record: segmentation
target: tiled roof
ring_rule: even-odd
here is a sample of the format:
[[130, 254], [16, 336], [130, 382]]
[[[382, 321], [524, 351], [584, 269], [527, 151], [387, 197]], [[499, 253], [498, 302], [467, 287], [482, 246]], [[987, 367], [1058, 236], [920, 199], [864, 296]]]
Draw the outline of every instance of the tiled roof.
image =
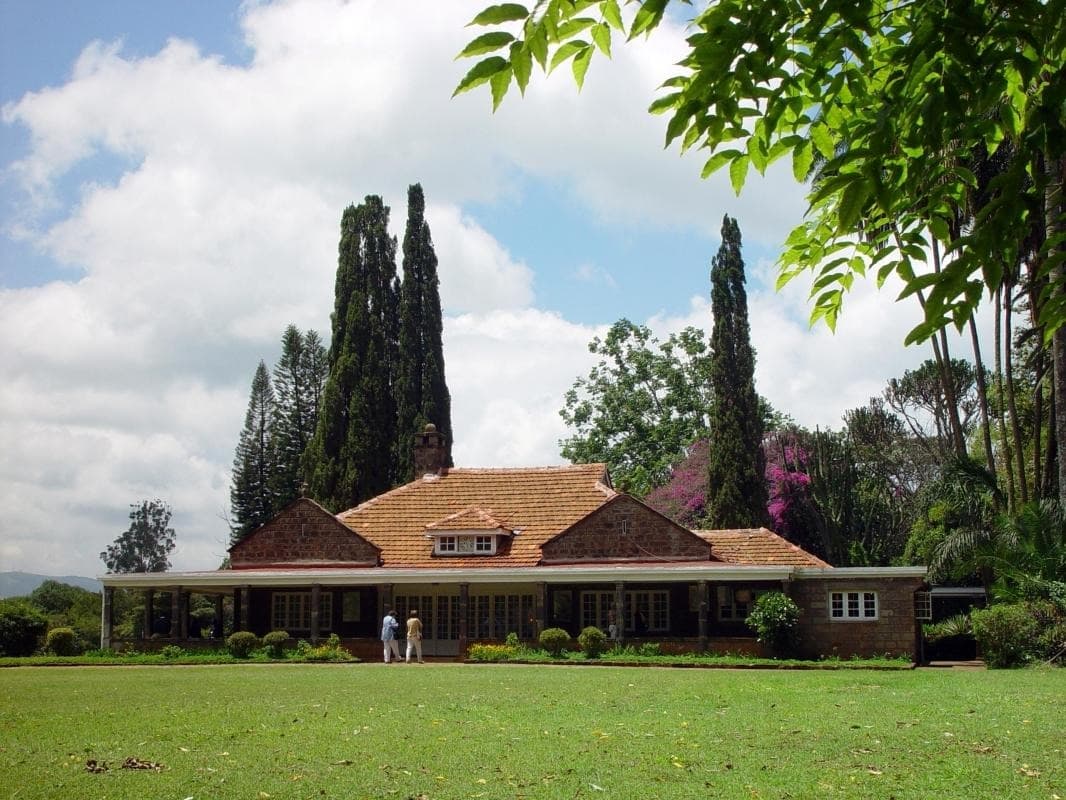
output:
[[[381, 549], [383, 567], [511, 567], [536, 565], [540, 559], [540, 545], [617, 495], [606, 483], [606, 469], [603, 463], [555, 467], [500, 469], [453, 468], [440, 475], [429, 475], [390, 491], [336, 516], [346, 525]], [[501, 539], [495, 556], [432, 556], [432, 540], [426, 536], [427, 526], [474, 509], [491, 510], [491, 516], [501, 527], [514, 532], [514, 536]]]
[[699, 530], [693, 531], [710, 543], [714, 555], [730, 563], [740, 565], [772, 565], [814, 567], [831, 567], [828, 563], [765, 528], [752, 529], [712, 530]]
[[472, 506], [462, 511], [457, 512], [431, 523], [425, 526], [427, 531], [470, 531], [474, 530], [512, 532], [509, 528], [497, 520], [492, 513], [477, 506]]

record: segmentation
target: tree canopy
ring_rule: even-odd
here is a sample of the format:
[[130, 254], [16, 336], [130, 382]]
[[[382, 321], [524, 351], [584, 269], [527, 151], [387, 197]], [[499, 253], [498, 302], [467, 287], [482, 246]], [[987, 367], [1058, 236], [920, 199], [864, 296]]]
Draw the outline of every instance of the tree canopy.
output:
[[169, 555], [175, 547], [175, 531], [170, 525], [172, 513], [171, 507], [161, 499], [145, 500], [138, 504], [131, 504], [129, 513], [130, 525], [100, 556], [110, 573], [163, 572], [170, 568]]
[[[704, 176], [726, 167], [737, 192], [751, 167], [762, 173], [775, 160], [790, 155], [796, 179], [805, 181], [818, 161], [806, 220], [792, 232], [781, 260], [781, 284], [808, 270], [814, 273], [812, 319], [835, 325], [846, 292], [857, 276], [874, 275], [881, 283], [893, 272], [905, 283], [904, 297], [920, 293], [926, 317], [908, 339], [922, 341], [950, 322], [962, 327], [987, 290], [994, 291], [1024, 258], [1049, 287], [1038, 315], [1048, 335], [1066, 321], [1061, 273], [1064, 220], [1062, 186], [1066, 170], [1066, 0], [946, 3], [927, 0], [823, 0], [819, 2], [717, 0], [695, 7], [688, 22], [688, 53], [649, 110], [669, 116], [665, 140], [705, 151]], [[493, 28], [470, 42], [460, 55], [480, 59], [456, 87], [456, 94], [487, 83], [497, 107], [513, 82], [524, 92], [536, 62], [546, 73], [568, 62], [580, 87], [596, 50], [609, 56], [615, 34], [631, 40], [661, 25], [669, 0], [635, 0], [636, 13], [625, 19], [616, 0], [540, 0], [530, 8], [510, 2], [485, 8], [470, 24]], [[934, 244], [948, 257], [928, 268]]]
[[704, 332], [689, 327], [661, 342], [645, 327], [622, 318], [614, 323], [603, 338], [595, 337], [589, 344], [589, 351], [601, 359], [585, 377], [578, 379], [566, 394], [561, 416], [574, 433], [560, 442], [562, 455], [575, 463], [604, 462], [610, 466], [613, 481], [620, 489], [641, 497], [667, 480], [671, 467], [684, 457], [687, 446], [706, 432], [710, 393], [708, 344]]

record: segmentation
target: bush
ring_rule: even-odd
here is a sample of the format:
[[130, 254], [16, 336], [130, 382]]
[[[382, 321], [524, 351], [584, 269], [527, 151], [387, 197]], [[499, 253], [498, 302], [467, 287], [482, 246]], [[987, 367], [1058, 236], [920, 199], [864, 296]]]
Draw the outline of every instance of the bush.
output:
[[594, 626], [590, 626], [583, 629], [578, 637], [579, 644], [586, 657], [592, 659], [598, 658], [606, 649], [607, 637], [603, 631]]
[[1026, 603], [1012, 604], [997, 604], [984, 609], [975, 609], [970, 613], [973, 631], [979, 650], [987, 666], [993, 668], [1006, 668], [1024, 665], [1036, 656], [1041, 626]]
[[657, 656], [661, 655], [661, 647], [659, 643], [654, 643], [648, 642], [640, 644], [637, 650], [638, 655], [645, 656]]
[[927, 642], [934, 643], [952, 637], [972, 635], [972, 627], [970, 617], [965, 614], [960, 614], [945, 619], [940, 622], [923, 625], [923, 632]]
[[517, 633], [513, 632], [509, 632], [505, 639], [505, 645], [514, 648], [520, 647], [520, 641]]
[[237, 658], [248, 658], [252, 652], [258, 648], [260, 644], [258, 637], [253, 633], [249, 631], [239, 631], [230, 635], [226, 640], [227, 646], [231, 654]]
[[326, 642], [316, 647], [303, 640], [298, 641], [296, 655], [298, 659], [315, 662], [330, 662], [335, 661], [344, 662], [357, 660], [345, 649], [341, 645], [339, 636], [333, 632]]
[[57, 627], [48, 631], [45, 643], [45, 649], [52, 654], [60, 656], [71, 656], [76, 655], [81, 651], [75, 631], [69, 627]]
[[539, 635], [539, 642], [542, 648], [548, 652], [553, 657], [559, 657], [570, 642], [570, 634], [561, 628], [547, 628]]
[[517, 648], [508, 644], [501, 645], [495, 644], [474, 644], [469, 646], [467, 653], [467, 660], [482, 662], [502, 662], [507, 661], [516, 656], [518, 652]]
[[290, 637], [286, 631], [274, 630], [266, 634], [262, 639], [262, 643], [270, 657], [278, 659], [284, 658], [284, 645]]
[[37, 650], [39, 642], [47, 627], [47, 619], [37, 608], [23, 598], [14, 598], [0, 601], [0, 656], [30, 656]]
[[165, 660], [176, 660], [185, 656], [186, 654], [185, 650], [181, 647], [176, 645], [165, 645], [160, 652], [160, 653]]
[[798, 644], [798, 626], [800, 610], [793, 600], [781, 592], [769, 592], [759, 596], [756, 600], [753, 609], [746, 619], [746, 623], [757, 635], [758, 641], [768, 646], [775, 655], [792, 655]]

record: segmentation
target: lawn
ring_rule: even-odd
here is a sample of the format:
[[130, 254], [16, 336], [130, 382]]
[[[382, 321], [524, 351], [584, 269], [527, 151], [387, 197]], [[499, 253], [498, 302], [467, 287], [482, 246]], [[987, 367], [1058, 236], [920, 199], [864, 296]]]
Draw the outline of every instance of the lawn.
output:
[[[250, 798], [385, 798], [442, 800], [446, 798], [903, 798], [1066, 798], [1066, 670], [853, 672], [753, 671], [458, 665], [393, 666], [358, 664], [160, 667], [21, 668], [0, 670], [0, 798]], [[127, 757], [160, 764], [159, 771], [121, 769]], [[88, 759], [108, 762], [109, 770], [94, 774], [84, 770]]]

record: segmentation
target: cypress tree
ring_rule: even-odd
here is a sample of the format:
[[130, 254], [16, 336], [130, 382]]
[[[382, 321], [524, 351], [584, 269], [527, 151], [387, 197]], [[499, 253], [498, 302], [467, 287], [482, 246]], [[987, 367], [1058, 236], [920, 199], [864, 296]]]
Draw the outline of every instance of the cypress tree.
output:
[[275, 513], [297, 497], [303, 480], [301, 459], [315, 432], [319, 404], [325, 373], [326, 354], [317, 333], [310, 329], [303, 335], [295, 325], [289, 325], [282, 336], [282, 353], [273, 371], [273, 384], [275, 396], [273, 423], [274, 462], [272, 480]]
[[231, 505], [231, 545], [235, 543], [270, 519], [276, 509], [272, 492], [274, 453], [272, 422], [275, 401], [269, 374], [264, 363], [260, 361], [253, 379], [245, 421], [235, 453], [230, 493]]
[[762, 447], [763, 425], [754, 383], [755, 352], [751, 346], [740, 231], [736, 221], [727, 215], [723, 222], [721, 247], [711, 263], [713, 329], [711, 339], [711, 379], [710, 448], [708, 468], [707, 525], [713, 528], [739, 528], [760, 526], [766, 523], [767, 491], [765, 481], [765, 458]]
[[312, 494], [326, 506], [340, 511], [388, 489], [394, 472], [392, 458], [396, 427], [396, 406], [392, 394], [394, 373], [397, 368], [398, 303], [395, 260], [396, 240], [387, 233], [389, 208], [376, 196], [367, 196], [359, 207], [349, 206], [342, 217], [329, 362], [329, 369], [315, 435], [303, 458]]
[[414, 478], [411, 447], [412, 437], [431, 421], [444, 436], [448, 452], [446, 464], [451, 465], [451, 443], [450, 395], [445, 381], [442, 336], [442, 316], [436, 258], [429, 227], [424, 216], [425, 202], [421, 184], [414, 184], [408, 189], [408, 215], [403, 245], [403, 282], [400, 291], [399, 322], [399, 364], [396, 383], [397, 415], [397, 437], [395, 445], [396, 483], [406, 482]]

